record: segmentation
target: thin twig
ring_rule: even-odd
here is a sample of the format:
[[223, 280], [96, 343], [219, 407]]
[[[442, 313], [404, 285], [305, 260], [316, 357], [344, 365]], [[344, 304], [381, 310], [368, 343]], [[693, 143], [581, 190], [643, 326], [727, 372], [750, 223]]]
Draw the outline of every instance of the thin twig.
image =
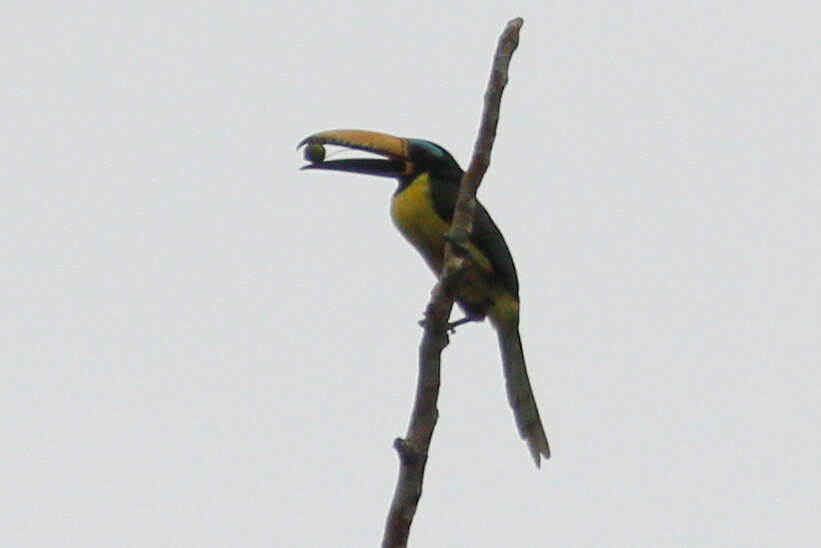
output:
[[382, 544], [383, 548], [405, 547], [407, 543], [410, 528], [422, 490], [424, 472], [433, 431], [438, 417], [437, 402], [440, 383], [440, 367], [441, 351], [448, 345], [447, 324], [453, 304], [459, 277], [467, 265], [467, 260], [453, 243], [466, 242], [471, 231], [476, 191], [489, 165], [491, 150], [495, 139], [502, 93], [507, 82], [510, 59], [518, 44], [519, 32], [523, 24], [521, 17], [509, 21], [499, 39], [487, 88], [481, 122], [471, 161], [462, 180], [446, 247], [444, 265], [427, 308], [424, 332], [419, 351], [419, 373], [414, 406], [405, 438], [396, 438], [394, 445], [400, 457], [399, 476], [387, 520]]

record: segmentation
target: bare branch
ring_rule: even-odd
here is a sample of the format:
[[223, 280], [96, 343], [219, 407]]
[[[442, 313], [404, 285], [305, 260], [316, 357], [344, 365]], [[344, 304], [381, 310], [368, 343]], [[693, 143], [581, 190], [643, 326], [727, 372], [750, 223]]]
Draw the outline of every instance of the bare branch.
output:
[[383, 548], [403, 547], [407, 545], [410, 528], [422, 490], [424, 472], [433, 431], [438, 417], [437, 402], [440, 383], [440, 369], [441, 351], [448, 345], [447, 324], [453, 304], [459, 278], [466, 268], [468, 259], [464, 257], [458, 244], [466, 242], [471, 231], [476, 191], [488, 167], [499, 118], [501, 96], [508, 79], [508, 69], [511, 57], [518, 44], [519, 32], [524, 22], [520, 17], [509, 22], [499, 39], [486, 92], [482, 118], [471, 161], [462, 181], [446, 248], [444, 265], [426, 310], [425, 328], [419, 351], [419, 373], [414, 405], [405, 439], [398, 438], [394, 444], [400, 459], [399, 476], [387, 520], [382, 544]]

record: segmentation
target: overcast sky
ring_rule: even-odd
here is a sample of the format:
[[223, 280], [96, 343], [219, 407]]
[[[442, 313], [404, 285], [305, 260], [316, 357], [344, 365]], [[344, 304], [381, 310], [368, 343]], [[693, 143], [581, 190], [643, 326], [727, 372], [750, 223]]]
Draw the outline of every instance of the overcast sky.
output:
[[516, 431], [505, 396], [495, 335], [486, 323], [461, 327], [444, 353], [440, 414], [411, 545], [480, 547], [605, 546], [818, 546], [821, 443], [821, 220], [821, 10], [812, 2], [508, 2], [503, 9], [480, 3], [301, 2], [287, 8], [271, 1], [185, 5], [176, 2], [20, 3], [5, 9], [0, 28], [4, 90], [0, 107], [0, 286], [0, 532], [7, 546], [372, 546], [378, 544], [398, 471], [392, 442], [407, 426], [415, 382], [420, 318], [435, 278], [389, 222], [388, 205], [395, 182], [346, 174], [297, 171], [304, 161], [294, 145], [309, 133], [343, 126], [437, 141], [465, 165], [473, 144], [493, 50], [502, 27], [516, 15], [525, 20], [503, 101], [498, 140], [479, 196], [505, 234], [519, 270], [525, 355], [554, 456], [537, 471]]

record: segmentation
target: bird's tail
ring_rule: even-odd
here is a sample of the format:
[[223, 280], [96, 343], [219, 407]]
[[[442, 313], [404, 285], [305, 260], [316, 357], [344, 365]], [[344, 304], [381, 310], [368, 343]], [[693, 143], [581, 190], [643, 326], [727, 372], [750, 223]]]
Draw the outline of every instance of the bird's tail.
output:
[[517, 322], [501, 322], [496, 325], [501, 352], [508, 399], [513, 410], [516, 423], [521, 437], [526, 440], [537, 467], [540, 467], [540, 457], [550, 458], [550, 450], [544, 429], [540, 417], [527, 372]]

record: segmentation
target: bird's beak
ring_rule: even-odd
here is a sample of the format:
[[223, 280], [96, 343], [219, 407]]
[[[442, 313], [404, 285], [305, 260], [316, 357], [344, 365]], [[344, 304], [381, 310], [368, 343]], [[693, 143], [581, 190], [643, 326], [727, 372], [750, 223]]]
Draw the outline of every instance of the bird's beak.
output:
[[[307, 137], [300, 142], [297, 148], [307, 145], [306, 158], [310, 163], [300, 169], [323, 169], [390, 177], [399, 177], [413, 173], [413, 165], [410, 159], [409, 143], [407, 139], [381, 133], [361, 130], [341, 129], [320, 132]], [[324, 161], [324, 152], [323, 145], [334, 145], [369, 152], [385, 157], [385, 159], [371, 158], [345, 159]], [[317, 149], [318, 144], [318, 153], [310, 154]]]

